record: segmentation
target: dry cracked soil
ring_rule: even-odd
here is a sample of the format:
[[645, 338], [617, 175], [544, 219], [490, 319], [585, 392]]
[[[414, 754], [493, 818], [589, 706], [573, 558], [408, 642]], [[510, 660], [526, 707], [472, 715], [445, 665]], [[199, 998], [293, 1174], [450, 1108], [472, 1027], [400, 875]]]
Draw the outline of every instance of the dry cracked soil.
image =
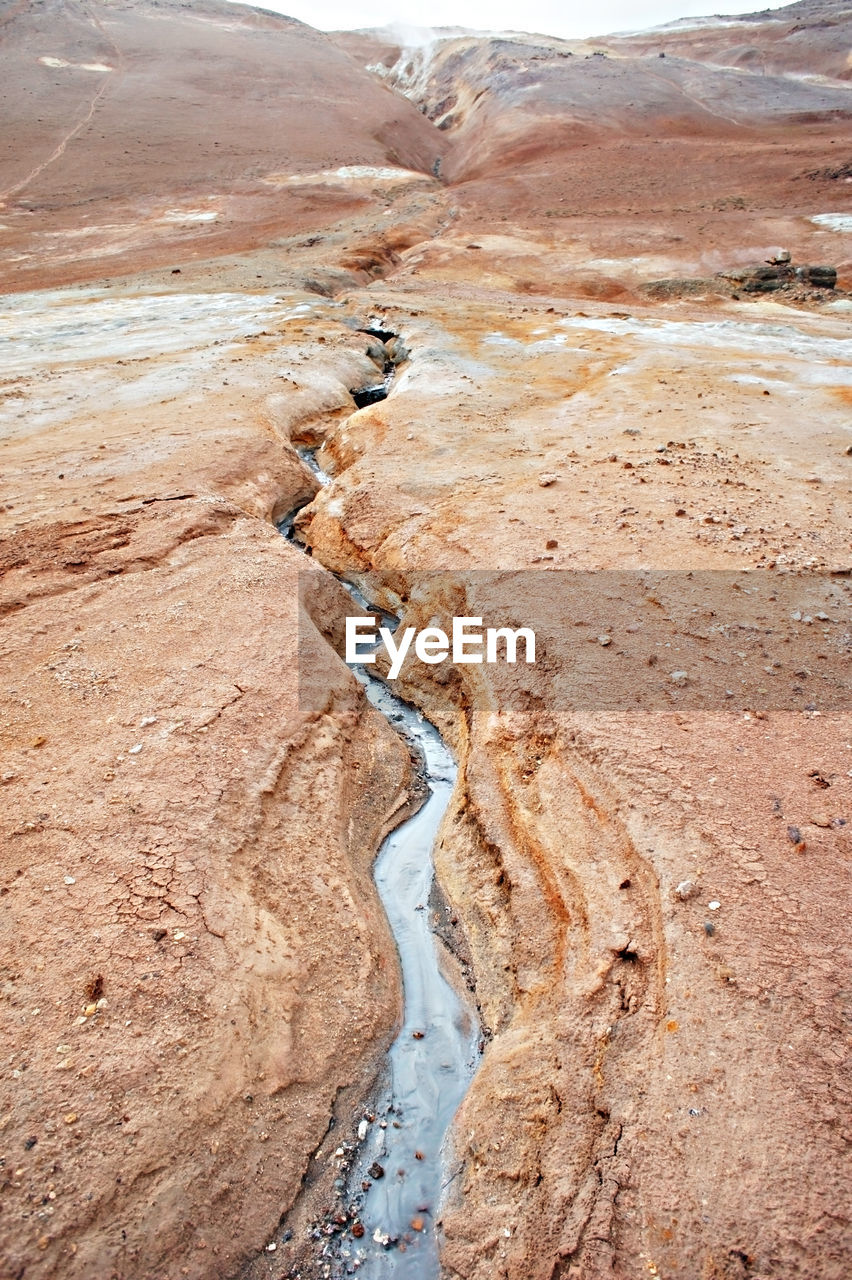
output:
[[[444, 972], [476, 1001], [482, 1059], [447, 1138], [443, 1197], [424, 1208], [446, 1280], [846, 1280], [849, 1274], [849, 870], [852, 847], [850, 480], [852, 476], [852, 12], [843, 0], [802, 0], [783, 9], [592, 41], [444, 32], [406, 48], [391, 30], [324, 34], [283, 16], [212, 0], [4, 0], [0, 8], [3, 120], [0, 160], [0, 668], [0, 927], [4, 1018], [0, 1030], [0, 1274], [4, 1280], [277, 1280], [357, 1273], [357, 1237], [335, 1216], [341, 1163], [370, 1107], [404, 1004], [395, 947], [370, 871], [380, 841], [422, 801], [418, 761], [341, 660], [346, 581], [417, 628], [457, 614], [540, 628], [535, 665], [405, 664], [395, 688], [441, 729], [459, 769], [435, 849]], [[359, 409], [352, 395], [392, 372], [389, 396]]]

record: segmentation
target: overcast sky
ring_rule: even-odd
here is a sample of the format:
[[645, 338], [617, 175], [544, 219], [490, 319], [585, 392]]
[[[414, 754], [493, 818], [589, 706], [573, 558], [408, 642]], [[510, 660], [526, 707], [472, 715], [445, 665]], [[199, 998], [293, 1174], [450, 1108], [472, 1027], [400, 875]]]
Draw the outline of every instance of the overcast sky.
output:
[[[257, 0], [258, 6], [284, 13], [324, 30], [384, 26], [392, 22], [418, 26], [452, 25], [485, 30], [519, 30], [569, 37], [606, 34], [618, 31], [641, 29], [680, 18], [714, 13], [714, 0], [562, 0], [450, 0], [397, 0], [393, 5], [384, 0]], [[767, 4], [754, 0], [715, 0], [721, 12], [728, 15], [782, 7], [772, 0]]]

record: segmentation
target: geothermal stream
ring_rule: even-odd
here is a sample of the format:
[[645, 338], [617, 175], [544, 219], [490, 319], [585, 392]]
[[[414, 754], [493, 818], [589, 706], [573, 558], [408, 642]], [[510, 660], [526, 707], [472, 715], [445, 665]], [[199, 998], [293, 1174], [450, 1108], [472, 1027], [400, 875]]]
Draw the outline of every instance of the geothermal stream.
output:
[[[330, 1240], [320, 1227], [312, 1229], [315, 1240], [326, 1239], [321, 1255], [335, 1276], [358, 1275], [374, 1280], [433, 1280], [440, 1274], [435, 1219], [449, 1177], [444, 1145], [449, 1126], [477, 1068], [479, 1025], [475, 1009], [464, 1002], [442, 972], [437, 941], [430, 925], [430, 898], [434, 884], [433, 845], [456, 780], [457, 766], [437, 730], [417, 710], [394, 695], [385, 683], [355, 666], [351, 669], [371, 701], [420, 758], [429, 795], [421, 808], [386, 837], [373, 867], [374, 880], [397, 946], [403, 982], [404, 1010], [402, 1025], [391, 1047], [379, 1091], [362, 1113], [356, 1151], [335, 1184], [339, 1199], [338, 1227]], [[386, 366], [383, 384], [351, 393], [359, 408], [385, 398], [392, 376], [392, 367]], [[324, 486], [332, 479], [317, 463], [315, 448], [300, 448], [298, 453]], [[301, 547], [295, 529], [296, 509], [279, 523], [280, 532]], [[372, 608], [354, 587], [343, 582], [360, 606]], [[383, 331], [372, 330], [375, 336], [391, 337]]]

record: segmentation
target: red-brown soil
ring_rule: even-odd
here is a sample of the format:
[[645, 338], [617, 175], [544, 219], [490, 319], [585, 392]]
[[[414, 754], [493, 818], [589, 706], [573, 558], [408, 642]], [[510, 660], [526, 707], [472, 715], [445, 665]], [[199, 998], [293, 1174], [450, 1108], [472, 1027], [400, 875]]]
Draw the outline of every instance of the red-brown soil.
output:
[[[813, 0], [746, 20], [595, 41], [456, 36], [425, 51], [398, 50], [386, 32], [327, 37], [283, 17], [227, 4], [49, 2], [1, 12], [3, 81], [0, 507], [2, 644], [0, 923], [3, 945], [1, 1276], [37, 1280], [323, 1276], [325, 1264], [305, 1229], [332, 1205], [337, 1142], [350, 1139], [393, 1032], [401, 1002], [392, 941], [368, 872], [381, 835], [410, 808], [415, 785], [408, 753], [333, 652], [350, 601], [331, 575], [390, 571], [404, 599], [418, 570], [526, 570], [534, 582], [565, 569], [846, 571], [850, 554], [849, 314], [850, 15], [839, 0]], [[522, 673], [406, 667], [399, 687], [439, 725], [459, 759], [459, 783], [436, 850], [437, 872], [470, 965], [488, 1043], [452, 1135], [452, 1181], [439, 1213], [444, 1274], [469, 1280], [676, 1276], [689, 1280], [846, 1280], [852, 1255], [848, 1216], [848, 872], [852, 823], [852, 722], [844, 705], [570, 709], [565, 662], [545, 661]], [[837, 291], [794, 285], [766, 296], [744, 292], [715, 274], [776, 256], [839, 268]], [[377, 317], [408, 349], [387, 400], [356, 412], [350, 391], [377, 378], [383, 354], [359, 327]], [[573, 632], [622, 672], [627, 635], [604, 637], [590, 615]], [[848, 644], [848, 595], [810, 644]], [[297, 522], [313, 560], [280, 537], [273, 522], [311, 498]], [[322, 492], [293, 446], [308, 441], [334, 478]], [[312, 621], [298, 614], [298, 574], [316, 575]], [[407, 609], [419, 625], [443, 602], [426, 594]], [[787, 650], [767, 654], [767, 685], [786, 669]]]

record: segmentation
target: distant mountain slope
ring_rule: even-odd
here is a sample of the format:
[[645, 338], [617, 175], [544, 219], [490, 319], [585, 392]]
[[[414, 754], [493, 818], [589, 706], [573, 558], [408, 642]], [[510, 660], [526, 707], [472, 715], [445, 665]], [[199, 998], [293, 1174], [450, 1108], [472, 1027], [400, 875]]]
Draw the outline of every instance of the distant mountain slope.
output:
[[[289, 176], [353, 165], [380, 167], [391, 165], [430, 173], [444, 140], [413, 106], [355, 65], [322, 34], [290, 18], [212, 0], [184, 4], [179, 0], [92, 0], [41, 0], [25, 6], [7, 0], [0, 12], [0, 109], [4, 123], [0, 140], [0, 203], [12, 231], [59, 233], [71, 217], [79, 234], [81, 221], [126, 225], [132, 216], [172, 219], [172, 233], [181, 221], [209, 237], [229, 219], [241, 225], [283, 223], [302, 198], [286, 183]], [[325, 203], [352, 204], [353, 191], [340, 190]]]
[[[852, 46], [852, 8], [841, 0], [805, 0], [785, 8], [739, 18], [692, 18], [647, 33], [574, 41], [514, 33], [484, 35], [419, 32], [409, 48], [394, 43], [395, 30], [335, 34], [336, 42], [380, 78], [407, 94], [434, 122], [450, 143], [440, 171], [474, 226], [499, 219], [544, 231], [572, 225], [567, 219], [610, 219], [621, 228], [606, 259], [624, 253], [624, 218], [637, 230], [642, 221], [694, 255], [739, 253], [741, 243], [774, 242], [785, 220], [843, 206], [844, 187], [830, 175], [846, 172], [852, 149], [852, 91], [846, 66]], [[755, 241], [755, 214], [761, 218], [760, 240]]]
[[797, 72], [846, 80], [852, 79], [852, 6], [845, 0], [799, 0], [781, 9], [742, 15], [734, 19], [687, 19], [650, 32], [607, 39], [608, 47], [624, 52], [647, 53], [661, 51], [694, 60], [738, 67], [760, 73]]

